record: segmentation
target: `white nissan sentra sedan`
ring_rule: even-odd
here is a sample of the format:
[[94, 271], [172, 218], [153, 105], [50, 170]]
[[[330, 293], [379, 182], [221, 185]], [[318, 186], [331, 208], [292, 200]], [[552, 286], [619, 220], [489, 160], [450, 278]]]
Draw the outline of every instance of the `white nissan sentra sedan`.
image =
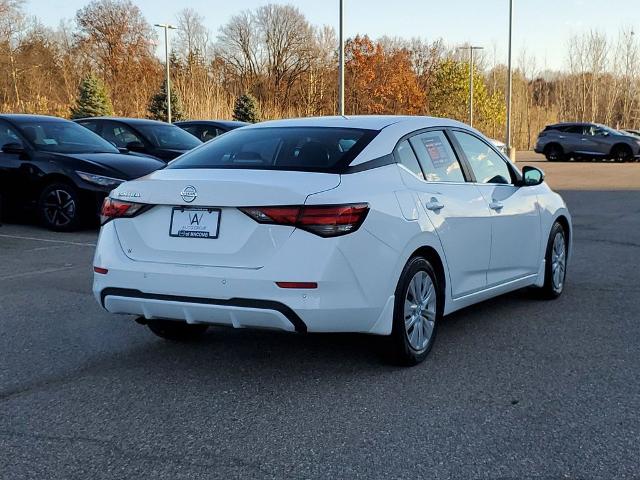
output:
[[102, 208], [102, 226], [94, 262], [94, 296], [108, 312], [138, 315], [138, 321], [163, 338], [186, 340], [202, 334], [210, 324], [301, 332], [359, 332], [387, 336], [389, 350], [401, 364], [417, 364], [428, 355], [443, 315], [516, 289], [534, 285], [546, 299], [562, 294], [572, 237], [571, 217], [563, 200], [544, 183], [543, 172], [533, 167], [516, 168], [480, 133], [457, 121], [429, 117], [357, 116], [271, 121], [231, 131], [187, 153], [164, 168], [138, 180], [126, 182], [111, 192]]

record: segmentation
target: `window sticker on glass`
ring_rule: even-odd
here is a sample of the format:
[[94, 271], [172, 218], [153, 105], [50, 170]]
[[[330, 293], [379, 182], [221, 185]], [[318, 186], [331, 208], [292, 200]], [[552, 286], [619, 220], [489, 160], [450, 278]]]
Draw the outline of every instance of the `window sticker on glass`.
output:
[[439, 169], [447, 166], [450, 162], [450, 161], [444, 146], [440, 138], [433, 136], [423, 136], [422, 140], [433, 165], [437, 169]]

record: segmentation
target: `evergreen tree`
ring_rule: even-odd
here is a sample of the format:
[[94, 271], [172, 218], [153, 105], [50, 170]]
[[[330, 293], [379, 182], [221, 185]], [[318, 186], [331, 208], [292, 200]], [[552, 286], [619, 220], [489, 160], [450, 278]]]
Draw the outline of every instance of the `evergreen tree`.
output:
[[239, 121], [255, 123], [260, 121], [260, 114], [256, 99], [250, 94], [246, 93], [238, 97], [235, 102], [233, 113], [233, 119]]
[[[148, 106], [148, 111], [152, 119], [168, 122], [168, 114], [166, 81], [164, 81], [159, 91], [152, 97]], [[184, 114], [181, 99], [175, 89], [171, 87], [171, 105], [172, 121], [179, 121], [184, 119]]]
[[82, 80], [80, 84], [76, 104], [71, 110], [71, 118], [78, 118], [102, 116], [106, 116], [113, 115], [113, 107], [105, 86], [101, 79], [91, 74]]

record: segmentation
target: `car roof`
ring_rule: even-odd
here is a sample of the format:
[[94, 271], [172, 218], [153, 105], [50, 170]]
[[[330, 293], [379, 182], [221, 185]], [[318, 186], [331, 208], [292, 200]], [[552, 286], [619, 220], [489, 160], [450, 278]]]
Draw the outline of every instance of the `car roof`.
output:
[[584, 126], [597, 125], [601, 125], [591, 122], [562, 122], [558, 123], [549, 125], [549, 127], [557, 127], [576, 126]]
[[102, 116], [100, 117], [90, 117], [74, 119], [74, 121], [80, 122], [78, 121], [103, 120], [111, 120], [133, 125], [169, 125], [165, 122], [150, 119], [136, 118], [123, 117], [107, 116]]
[[52, 116], [43, 115], [23, 114], [0, 114], [0, 118], [17, 123], [25, 121], [34, 120], [49, 121], [53, 121], [68, 122], [69, 120], [58, 117]]
[[174, 122], [175, 125], [201, 124], [205, 125], [235, 127], [250, 125], [250, 123], [238, 121], [228, 120], [187, 120], [183, 121]]
[[320, 127], [353, 128], [379, 130], [394, 124], [411, 123], [420, 123], [421, 128], [425, 128], [439, 126], [462, 126], [463, 124], [453, 120], [442, 118], [422, 116], [378, 115], [357, 115], [353, 116], [334, 116], [297, 118], [267, 121], [251, 125], [250, 128], [289, 127], [293, 126], [300, 127]]

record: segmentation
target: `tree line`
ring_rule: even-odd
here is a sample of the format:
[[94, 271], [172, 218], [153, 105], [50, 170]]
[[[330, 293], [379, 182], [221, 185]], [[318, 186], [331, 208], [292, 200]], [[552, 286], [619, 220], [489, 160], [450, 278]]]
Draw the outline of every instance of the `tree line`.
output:
[[[63, 22], [55, 29], [45, 27], [37, 18], [26, 15], [24, 0], [0, 0], [0, 111], [49, 114], [64, 117], [109, 114], [164, 119], [167, 95], [163, 65], [156, 55], [159, 37], [137, 6], [129, 0], [95, 0], [78, 10], [74, 18]], [[229, 118], [246, 114], [249, 120], [337, 114], [337, 37], [333, 27], [312, 25], [300, 10], [291, 5], [271, 4], [239, 12], [214, 33], [205, 27], [203, 15], [188, 7], [177, 14], [170, 58], [174, 118]], [[546, 124], [561, 121], [596, 121], [616, 127], [640, 127], [640, 58], [638, 44], [632, 29], [622, 29], [614, 39], [595, 31], [573, 36], [566, 45], [566, 62], [562, 71], [543, 71], [525, 50], [520, 54], [513, 79], [513, 144], [520, 149], [531, 149], [537, 134]], [[358, 36], [348, 39], [345, 46], [346, 114], [404, 114], [444, 116], [466, 121], [468, 117], [469, 69], [465, 50], [458, 50], [440, 40]], [[491, 137], [503, 139], [505, 128], [506, 67], [484, 54], [480, 56], [474, 71], [474, 125]]]

